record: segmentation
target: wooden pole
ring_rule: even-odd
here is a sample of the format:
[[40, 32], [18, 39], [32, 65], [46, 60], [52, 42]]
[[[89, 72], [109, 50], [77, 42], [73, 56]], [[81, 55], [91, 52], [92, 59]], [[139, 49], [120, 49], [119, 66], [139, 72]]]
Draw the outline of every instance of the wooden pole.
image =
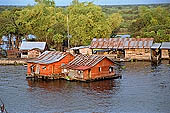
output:
[[69, 31], [69, 18], [67, 14], [67, 30], [68, 36], [67, 34], [68, 42], [68, 50], [70, 47], [70, 43], [69, 45], [70, 41], [69, 43], [70, 38], [69, 40], [70, 36]]
[[0, 99], [0, 100], [2, 104], [4, 107], [5, 112], [8, 113], [7, 111], [1, 98]]

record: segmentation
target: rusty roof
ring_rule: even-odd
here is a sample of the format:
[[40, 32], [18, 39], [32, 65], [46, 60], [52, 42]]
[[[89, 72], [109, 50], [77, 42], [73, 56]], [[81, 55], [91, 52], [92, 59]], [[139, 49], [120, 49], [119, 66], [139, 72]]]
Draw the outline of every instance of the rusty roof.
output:
[[100, 39], [94, 38], [91, 43], [90, 48], [95, 49], [93, 48], [104, 49], [119, 49], [134, 48], [150, 48], [152, 46], [154, 39], [152, 38], [98, 38]]
[[70, 54], [65, 52], [50, 51], [46, 51], [44, 52], [40, 55], [40, 56], [35, 59], [31, 60], [29, 60], [26, 62], [32, 63], [47, 64], [48, 64], [60, 61], [62, 59], [68, 54]]
[[109, 59], [111, 62], [114, 62], [105, 56], [90, 55], [77, 55], [74, 60], [73, 60], [66, 65], [62, 67], [65, 68], [70, 69], [81, 70], [85, 70], [90, 68], [94, 66], [104, 59], [105, 58]]

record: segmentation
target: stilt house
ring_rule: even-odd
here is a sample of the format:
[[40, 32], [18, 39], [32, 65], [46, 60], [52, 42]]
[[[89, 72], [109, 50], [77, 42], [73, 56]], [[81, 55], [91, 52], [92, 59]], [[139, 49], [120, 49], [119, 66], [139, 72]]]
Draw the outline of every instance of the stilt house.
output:
[[129, 59], [146, 60], [151, 60], [151, 47], [153, 43], [154, 39], [152, 38], [102, 38], [98, 39], [94, 38], [91, 43], [90, 49], [91, 47], [93, 54], [100, 54], [119, 59]]
[[164, 59], [170, 59], [170, 42], [162, 42], [162, 44], [160, 48], [161, 50], [161, 58]]
[[21, 58], [34, 58], [38, 57], [41, 53], [47, 50], [47, 46], [46, 42], [22, 42], [20, 49], [21, 54]]
[[48, 77], [54, 79], [53, 77], [55, 76], [52, 75], [56, 75], [55, 77], [56, 77], [61, 74], [61, 66], [65, 65], [72, 60], [73, 60], [74, 56], [69, 53], [63, 52], [49, 51], [45, 51], [45, 52], [40, 55], [40, 56], [33, 60], [29, 60], [27, 66], [27, 73], [28, 77], [35, 76], [33, 75], [38, 75], [39, 78], [44, 77]]
[[115, 72], [113, 66], [114, 66], [114, 62], [108, 58], [104, 56], [88, 55], [77, 55], [74, 60], [71, 61], [71, 62], [64, 66], [63, 67], [62, 73], [64, 73], [68, 78], [69, 79], [84, 81], [88, 80], [92, 80], [106, 78], [110, 78], [115, 77]]

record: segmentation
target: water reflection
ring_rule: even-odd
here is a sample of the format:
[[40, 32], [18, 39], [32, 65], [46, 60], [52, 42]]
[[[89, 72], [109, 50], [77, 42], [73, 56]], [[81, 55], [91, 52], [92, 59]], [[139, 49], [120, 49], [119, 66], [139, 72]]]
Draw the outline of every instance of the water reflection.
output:
[[43, 89], [50, 92], [54, 92], [61, 91], [63, 89], [73, 89], [77, 87], [82, 87], [80, 88], [85, 89], [98, 92], [99, 93], [106, 92], [111, 90], [113, 92], [118, 90], [120, 85], [120, 81], [118, 80], [113, 80], [115, 79], [101, 81], [87, 82], [75, 82], [63, 80], [46, 81], [40, 80], [35, 80], [27, 79], [28, 85], [29, 86], [28, 90], [31, 92], [34, 87], [35, 89], [35, 87]]

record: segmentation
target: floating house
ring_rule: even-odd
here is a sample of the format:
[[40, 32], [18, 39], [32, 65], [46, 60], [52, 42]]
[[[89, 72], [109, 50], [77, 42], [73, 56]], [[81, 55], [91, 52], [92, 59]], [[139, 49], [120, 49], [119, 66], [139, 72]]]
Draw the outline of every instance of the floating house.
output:
[[21, 53], [21, 58], [34, 58], [38, 57], [41, 53], [48, 49], [47, 46], [46, 42], [22, 42], [20, 49], [19, 49]]
[[162, 44], [160, 48], [161, 50], [161, 58], [164, 59], [170, 59], [170, 42], [162, 42]]
[[59, 77], [60, 74], [61, 76], [61, 66], [65, 65], [72, 60], [73, 60], [74, 56], [72, 54], [64, 52], [48, 51], [43, 52], [39, 57], [35, 58], [37, 59], [29, 60], [27, 63], [27, 77], [35, 77], [35, 76], [39, 78], [47, 77], [49, 79], [55, 79]]
[[77, 80], [84, 81], [100, 79], [111, 78], [116, 77], [114, 67], [114, 62], [108, 58], [104, 56], [90, 55], [79, 55], [75, 57], [75, 59], [70, 62], [66, 65], [62, 67], [62, 73], [64, 73], [67, 78], [67, 79], [72, 80]]
[[80, 47], [76, 47], [70, 48], [70, 53], [73, 54], [83, 54], [92, 55], [92, 50], [88, 47], [90, 46], [78, 46]]
[[154, 39], [152, 38], [100, 38], [98, 39], [94, 38], [91, 43], [90, 49], [91, 47], [93, 54], [97, 54], [100, 55], [100, 54], [105, 55], [109, 57], [112, 57], [118, 59], [128, 59], [145, 60], [151, 60], [151, 47], [153, 43]]

